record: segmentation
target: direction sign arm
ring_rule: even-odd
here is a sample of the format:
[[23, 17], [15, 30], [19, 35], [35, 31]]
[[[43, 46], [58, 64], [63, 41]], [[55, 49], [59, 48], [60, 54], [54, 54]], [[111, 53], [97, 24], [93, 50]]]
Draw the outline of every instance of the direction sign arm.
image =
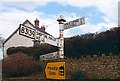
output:
[[62, 30], [68, 29], [71, 28], [85, 24], [85, 17], [83, 17], [78, 19], [65, 23], [63, 29]]

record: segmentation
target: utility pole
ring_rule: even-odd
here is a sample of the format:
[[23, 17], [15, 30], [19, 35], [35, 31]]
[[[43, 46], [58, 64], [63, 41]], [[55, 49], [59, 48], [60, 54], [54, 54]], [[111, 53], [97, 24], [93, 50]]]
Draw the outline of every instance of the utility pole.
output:
[[59, 15], [61, 16], [56, 20], [59, 22], [59, 47], [60, 45], [59, 52], [59, 58], [64, 58], [64, 41], [63, 32], [64, 22], [66, 22], [66, 20], [65, 20], [63, 15]]

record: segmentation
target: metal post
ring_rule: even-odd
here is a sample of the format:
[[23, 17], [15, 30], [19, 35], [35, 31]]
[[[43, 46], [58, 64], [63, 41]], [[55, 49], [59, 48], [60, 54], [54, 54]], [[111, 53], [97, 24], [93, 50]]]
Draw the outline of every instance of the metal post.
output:
[[63, 32], [64, 22], [66, 22], [66, 21], [63, 16], [64, 15], [60, 15], [60, 16], [57, 21], [59, 22], [59, 47], [60, 45], [59, 54], [59, 58], [64, 58], [64, 41]]

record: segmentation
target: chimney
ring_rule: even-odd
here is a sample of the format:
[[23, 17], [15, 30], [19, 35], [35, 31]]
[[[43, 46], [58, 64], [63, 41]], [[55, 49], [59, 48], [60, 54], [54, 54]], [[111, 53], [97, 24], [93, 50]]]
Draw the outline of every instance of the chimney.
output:
[[45, 28], [46, 29], [44, 25], [42, 27], [41, 25], [40, 31], [45, 32]]
[[35, 21], [34, 20], [35, 26], [36, 27], [40, 28], [39, 27], [39, 21], [37, 17]]

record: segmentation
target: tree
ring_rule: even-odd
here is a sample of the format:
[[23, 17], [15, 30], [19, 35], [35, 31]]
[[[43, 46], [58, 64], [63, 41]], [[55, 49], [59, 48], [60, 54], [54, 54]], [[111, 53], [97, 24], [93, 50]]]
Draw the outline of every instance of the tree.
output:
[[0, 49], [2, 46], [2, 44], [5, 39], [1, 36], [1, 33], [0, 36]]

